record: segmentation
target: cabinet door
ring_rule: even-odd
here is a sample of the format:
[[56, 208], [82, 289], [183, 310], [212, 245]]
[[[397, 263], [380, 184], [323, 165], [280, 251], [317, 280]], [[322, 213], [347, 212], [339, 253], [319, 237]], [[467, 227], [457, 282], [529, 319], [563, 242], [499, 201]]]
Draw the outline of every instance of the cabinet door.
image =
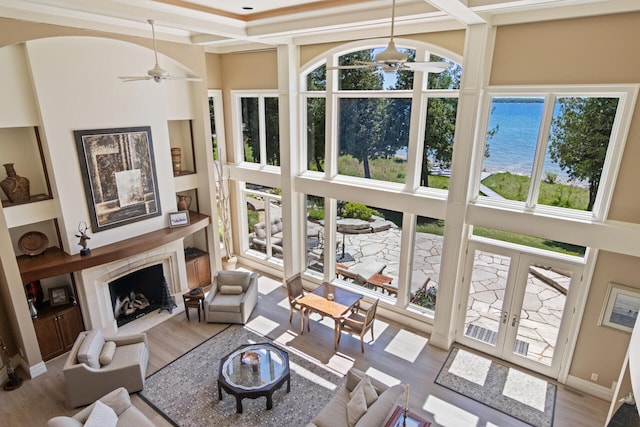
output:
[[46, 318], [40, 319], [34, 322], [34, 327], [43, 360], [48, 360], [64, 352], [64, 346], [58, 333], [56, 326], [58, 322], [55, 315]]
[[208, 286], [211, 282], [211, 273], [209, 261], [209, 255], [207, 254], [199, 258], [198, 259], [195, 265], [196, 277], [198, 287], [203, 287]]
[[57, 323], [62, 343], [64, 347], [64, 351], [70, 350], [80, 332], [84, 330], [79, 308], [76, 306], [57, 315], [58, 320]]

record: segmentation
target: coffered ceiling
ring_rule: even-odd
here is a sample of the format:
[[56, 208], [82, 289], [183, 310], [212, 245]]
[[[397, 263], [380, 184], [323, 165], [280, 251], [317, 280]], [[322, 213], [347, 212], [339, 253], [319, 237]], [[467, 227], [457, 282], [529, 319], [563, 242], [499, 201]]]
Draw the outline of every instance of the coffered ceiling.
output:
[[[146, 37], [151, 37], [147, 19], [156, 19], [157, 38], [185, 43], [204, 45], [207, 51], [220, 53], [252, 49], [263, 49], [282, 43], [306, 44], [351, 39], [386, 37], [390, 30], [391, 0], [1, 0], [0, 5], [0, 16], [10, 18]], [[640, 10], [640, 1], [636, 0], [396, 0], [396, 35], [464, 28], [468, 25], [484, 23], [499, 25], [623, 12]]]

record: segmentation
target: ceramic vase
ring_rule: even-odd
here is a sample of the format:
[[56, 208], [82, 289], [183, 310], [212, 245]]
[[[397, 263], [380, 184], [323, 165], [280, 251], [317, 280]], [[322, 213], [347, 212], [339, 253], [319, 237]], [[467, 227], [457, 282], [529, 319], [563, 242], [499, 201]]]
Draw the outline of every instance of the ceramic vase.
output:
[[182, 195], [177, 195], [178, 199], [177, 204], [178, 211], [187, 211], [189, 210], [192, 199], [190, 196]]
[[30, 184], [27, 178], [17, 175], [13, 163], [8, 163], [3, 165], [6, 170], [7, 176], [4, 180], [0, 182], [0, 186], [8, 198], [11, 203], [22, 203], [30, 200]]
[[181, 148], [171, 148], [171, 152], [173, 171], [173, 175], [175, 176], [179, 176], [181, 172]]

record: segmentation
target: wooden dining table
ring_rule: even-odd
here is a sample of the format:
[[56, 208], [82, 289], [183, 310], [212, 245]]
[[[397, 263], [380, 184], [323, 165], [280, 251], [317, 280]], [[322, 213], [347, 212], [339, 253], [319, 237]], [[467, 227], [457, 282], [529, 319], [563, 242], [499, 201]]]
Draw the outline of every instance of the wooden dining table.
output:
[[[333, 319], [335, 324], [334, 337], [334, 347], [336, 351], [338, 347], [339, 327], [339, 323], [344, 315], [350, 310], [357, 305], [363, 297], [363, 295], [335, 286], [325, 281], [316, 289], [296, 301], [306, 309], [307, 324], [309, 321], [309, 316], [311, 312], [316, 312], [323, 316], [329, 317]], [[327, 298], [329, 294], [333, 294], [333, 301]]]

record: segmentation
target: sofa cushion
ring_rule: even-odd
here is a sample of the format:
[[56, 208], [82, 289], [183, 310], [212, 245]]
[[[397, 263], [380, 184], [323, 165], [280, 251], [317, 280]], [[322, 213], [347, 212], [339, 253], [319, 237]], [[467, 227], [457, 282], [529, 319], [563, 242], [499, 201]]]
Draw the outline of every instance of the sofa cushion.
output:
[[112, 341], [106, 341], [100, 353], [99, 362], [101, 366], [105, 366], [111, 363], [116, 349], [116, 343]]
[[100, 329], [95, 329], [88, 332], [85, 337], [79, 348], [77, 358], [79, 363], [84, 363], [93, 368], [99, 369], [100, 367], [99, 357], [105, 342], [104, 336]]
[[378, 394], [373, 386], [370, 381], [369, 377], [365, 375], [355, 388], [350, 394], [351, 398], [353, 398], [355, 394], [360, 392], [361, 389], [364, 393], [365, 398], [367, 407], [371, 406], [378, 398]]
[[115, 427], [118, 422], [118, 417], [113, 409], [98, 400], [95, 404], [88, 418], [84, 425], [86, 427]]
[[[353, 368], [348, 371], [345, 385], [348, 391], [350, 392], [354, 390], [366, 374], [363, 372], [355, 368]], [[379, 395], [389, 387], [380, 381], [370, 377], [368, 378], [378, 394]]]
[[243, 287], [238, 285], [224, 285], [220, 286], [219, 291], [221, 294], [230, 295], [238, 295], [243, 293]]
[[398, 401], [405, 394], [405, 386], [402, 384], [398, 384], [389, 388], [380, 395], [377, 400], [357, 422], [356, 426], [361, 427], [368, 427], [376, 425], [384, 425], [386, 421], [392, 414], [392, 412]]
[[353, 427], [367, 411], [367, 406], [364, 388], [360, 387], [355, 389], [351, 394], [351, 398], [347, 404], [347, 423], [349, 427]]
[[[345, 425], [347, 418], [347, 404], [350, 399], [348, 390], [344, 386], [339, 388], [330, 401], [314, 418], [311, 423], [318, 427], [334, 427], [340, 424]], [[335, 420], [343, 420], [339, 422]]]

